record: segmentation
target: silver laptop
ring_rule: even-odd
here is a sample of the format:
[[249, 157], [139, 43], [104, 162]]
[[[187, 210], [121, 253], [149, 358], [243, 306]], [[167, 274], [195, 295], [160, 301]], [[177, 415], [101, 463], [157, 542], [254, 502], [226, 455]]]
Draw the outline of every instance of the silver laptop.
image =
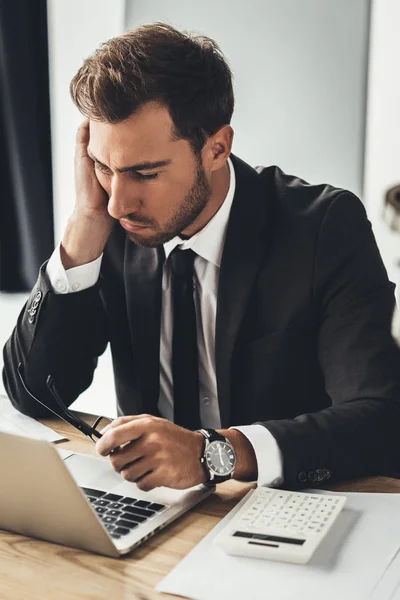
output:
[[117, 558], [129, 552], [212, 493], [215, 489], [200, 485], [183, 491], [162, 487], [149, 492], [142, 492], [135, 484], [126, 481], [114, 471], [108, 459], [97, 458], [57, 449], [47, 442], [29, 439], [0, 432], [0, 529]]

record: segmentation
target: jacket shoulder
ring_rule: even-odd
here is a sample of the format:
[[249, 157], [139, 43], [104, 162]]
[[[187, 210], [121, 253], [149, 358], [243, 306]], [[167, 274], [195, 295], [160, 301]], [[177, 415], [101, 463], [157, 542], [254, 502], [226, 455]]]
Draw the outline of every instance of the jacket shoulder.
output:
[[355, 202], [361, 204], [361, 201], [350, 191], [324, 183], [318, 184], [311, 184], [297, 176], [286, 173], [277, 166], [258, 166], [254, 168], [260, 179], [261, 187], [269, 190], [276, 211], [284, 213], [286, 216], [293, 215], [293, 217], [318, 215], [322, 216], [328, 209], [331, 204], [340, 196], [344, 196], [349, 197], [349, 202]]

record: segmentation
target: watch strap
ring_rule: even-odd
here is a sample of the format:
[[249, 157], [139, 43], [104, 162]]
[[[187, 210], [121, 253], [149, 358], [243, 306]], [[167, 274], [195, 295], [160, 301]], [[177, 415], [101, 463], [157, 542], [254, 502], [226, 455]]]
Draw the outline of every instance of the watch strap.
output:
[[202, 433], [202, 434], [210, 443], [214, 441], [220, 441], [227, 442], [227, 440], [223, 435], [218, 433], [216, 430], [212, 429], [199, 429], [198, 432]]

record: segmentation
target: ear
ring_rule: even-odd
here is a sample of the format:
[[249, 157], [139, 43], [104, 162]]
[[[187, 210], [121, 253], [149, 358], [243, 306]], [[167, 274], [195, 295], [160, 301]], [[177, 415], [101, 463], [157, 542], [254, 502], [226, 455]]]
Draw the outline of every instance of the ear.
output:
[[230, 125], [225, 125], [212, 135], [207, 141], [202, 151], [203, 164], [207, 170], [211, 172], [219, 170], [223, 167], [231, 153], [234, 131]]

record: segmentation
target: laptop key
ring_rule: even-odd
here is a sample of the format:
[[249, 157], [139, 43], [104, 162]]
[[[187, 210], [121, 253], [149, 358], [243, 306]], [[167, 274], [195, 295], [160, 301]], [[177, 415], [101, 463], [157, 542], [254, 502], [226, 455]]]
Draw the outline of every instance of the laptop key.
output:
[[146, 509], [147, 508], [141, 508], [136, 505], [132, 505], [134, 506], [126, 506], [124, 510], [132, 514], [137, 514], [148, 518], [153, 516], [156, 513], [154, 511]]
[[120, 516], [122, 513], [122, 511], [116, 510], [108, 510], [107, 512], [107, 516], [116, 517]]
[[125, 512], [121, 515], [121, 517], [120, 518], [134, 522], [141, 523], [147, 520], [147, 518], [142, 516]]
[[96, 506], [95, 505], [95, 510], [98, 514], [102, 514], [106, 512], [106, 507]]
[[117, 527], [114, 532], [114, 534], [121, 535], [127, 535], [130, 531], [129, 529], [122, 527]]
[[96, 502], [94, 502], [95, 506], [107, 506], [111, 503], [109, 501], [102, 499], [96, 499]]
[[122, 520], [124, 519], [120, 519], [114, 524], [117, 526], [125, 527], [129, 529], [132, 529], [138, 526], [138, 523], [132, 521]]
[[117, 534], [114, 531], [112, 534], [111, 532], [111, 537], [114, 539], [120, 539], [121, 535]]
[[98, 501], [99, 499], [96, 497], [92, 497], [88, 496], [86, 497], [87, 499], [90, 503], [94, 503]]
[[81, 488], [85, 494], [89, 496], [94, 497], [101, 498], [99, 497], [105, 496], [106, 492], [99, 490], [88, 488], [83, 487]]
[[124, 504], [131, 504], [137, 502], [137, 499], [129, 497], [125, 497], [121, 499], [120, 502]]
[[153, 510], [157, 512], [159, 512], [165, 509], [166, 507], [165, 505], [157, 503], [151, 503], [148, 508], [149, 510]]
[[[124, 505], [120, 503], [114, 502], [112, 503], [110, 503], [108, 507], [110, 509], [114, 509], [118, 510], [120, 509], [124, 509]], [[108, 502], [110, 501], [105, 501]]]
[[109, 493], [104, 496], [104, 499], [109, 500], [115, 502], [116, 502], [122, 499], [123, 496], [115, 494]]
[[102, 522], [103, 522], [107, 524], [111, 524], [115, 522], [117, 518], [118, 517], [110, 517], [106, 515], [105, 515], [101, 518]]
[[108, 533], [112, 533], [115, 529], [115, 526], [111, 524], [105, 524], [104, 527], [110, 532]]
[[137, 506], [143, 508], [147, 508], [151, 503], [152, 502], [141, 500], [137, 500], [135, 504]]

